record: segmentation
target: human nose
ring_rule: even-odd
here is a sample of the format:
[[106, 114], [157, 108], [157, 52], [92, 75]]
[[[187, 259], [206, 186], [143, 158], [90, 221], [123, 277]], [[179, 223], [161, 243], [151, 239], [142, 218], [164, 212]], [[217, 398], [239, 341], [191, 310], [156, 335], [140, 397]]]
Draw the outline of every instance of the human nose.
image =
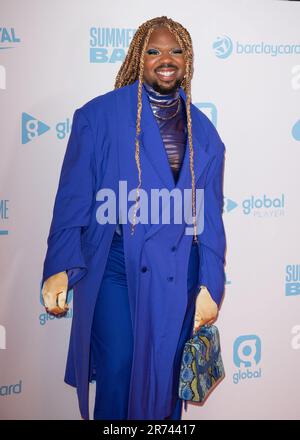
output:
[[161, 64], [165, 64], [165, 65], [161, 67], [171, 67], [168, 64], [172, 63], [174, 59], [170, 51], [164, 51], [163, 53], [162, 51], [160, 58], [160, 62]]

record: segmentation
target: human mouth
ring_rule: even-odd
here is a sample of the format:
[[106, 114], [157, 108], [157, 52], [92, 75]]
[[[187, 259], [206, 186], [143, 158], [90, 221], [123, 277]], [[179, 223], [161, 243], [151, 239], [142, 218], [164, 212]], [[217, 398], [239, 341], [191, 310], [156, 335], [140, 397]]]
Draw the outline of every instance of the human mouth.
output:
[[176, 74], [176, 70], [174, 69], [160, 69], [156, 71], [157, 76], [161, 79], [164, 80], [171, 80], [175, 78]]

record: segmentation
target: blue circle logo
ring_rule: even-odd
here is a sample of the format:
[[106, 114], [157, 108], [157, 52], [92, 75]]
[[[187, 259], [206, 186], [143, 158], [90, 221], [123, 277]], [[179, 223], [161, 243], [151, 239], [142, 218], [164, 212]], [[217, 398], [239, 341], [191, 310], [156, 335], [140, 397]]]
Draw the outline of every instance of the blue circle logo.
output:
[[215, 42], [213, 43], [213, 47], [215, 54], [218, 58], [224, 59], [230, 56], [232, 52], [233, 48], [233, 44], [231, 39], [227, 36], [222, 36], [217, 38]]

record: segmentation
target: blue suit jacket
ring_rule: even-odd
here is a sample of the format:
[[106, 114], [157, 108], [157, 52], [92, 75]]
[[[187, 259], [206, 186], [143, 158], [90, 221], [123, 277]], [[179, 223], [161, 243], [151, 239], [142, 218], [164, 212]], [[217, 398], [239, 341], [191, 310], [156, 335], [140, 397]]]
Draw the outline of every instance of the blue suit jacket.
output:
[[[69, 270], [69, 289], [73, 287], [73, 317], [65, 380], [69, 384], [76, 386], [82, 416], [88, 419], [88, 385], [93, 375], [94, 366], [90, 351], [90, 337], [94, 308], [116, 224], [99, 224], [97, 220], [98, 211], [106, 200], [100, 200], [98, 189], [109, 188], [116, 196], [116, 221], [119, 212], [126, 213], [126, 209], [119, 201], [119, 181], [126, 181], [128, 193], [136, 188], [138, 183], [138, 174], [135, 158], [135, 132], [138, 80], [132, 84], [96, 97], [74, 112], [72, 128], [63, 163], [54, 206], [43, 273], [42, 282], [50, 276], [61, 271]], [[137, 224], [134, 235], [130, 234], [131, 223], [123, 224], [124, 249], [130, 306], [134, 336], [134, 350], [128, 412], [128, 419], [162, 419], [170, 414], [172, 366], [179, 336], [187, 305], [187, 269], [193, 235], [185, 235], [185, 223], [179, 224], [172, 223], [172, 212], [170, 224]], [[223, 171], [225, 147], [212, 123], [193, 103], [191, 107], [196, 188], [204, 188], [204, 231], [198, 236], [200, 257], [199, 274], [199, 286], [204, 284], [219, 307], [224, 292], [225, 236], [222, 218], [223, 200]], [[143, 88], [140, 145], [140, 153], [142, 172], [142, 187], [149, 195], [151, 188], [184, 189], [191, 188], [188, 139], [184, 159], [176, 186], [158, 127], [146, 94]], [[180, 93], [186, 103], [186, 95], [180, 87]]]

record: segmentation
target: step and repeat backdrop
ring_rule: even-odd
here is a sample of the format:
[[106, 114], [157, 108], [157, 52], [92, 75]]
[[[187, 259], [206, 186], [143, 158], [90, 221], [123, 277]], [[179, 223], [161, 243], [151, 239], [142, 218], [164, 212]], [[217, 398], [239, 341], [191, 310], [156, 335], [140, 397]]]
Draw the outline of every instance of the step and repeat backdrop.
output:
[[[156, 16], [166, 15], [183, 24], [191, 32], [194, 48], [194, 75], [192, 85], [192, 100], [214, 123], [226, 147], [224, 187], [224, 218], [227, 240], [225, 296], [218, 319], [226, 377], [214, 391], [203, 406], [189, 405], [182, 419], [300, 419], [300, 257], [299, 234], [300, 208], [299, 196], [300, 184], [300, 3], [284, 1], [193, 0], [172, 0], [144, 2], [115, 0], [112, 4], [102, 0], [0, 1], [0, 146], [0, 256], [1, 260], [0, 329], [0, 419], [80, 419], [75, 389], [63, 382], [72, 313], [72, 290], [70, 294], [70, 309], [67, 316], [59, 318], [48, 315], [42, 305], [40, 283], [55, 194], [75, 109], [94, 97], [113, 90], [115, 78], [136, 30], [141, 23]], [[90, 386], [90, 404], [92, 409], [95, 383]]]

